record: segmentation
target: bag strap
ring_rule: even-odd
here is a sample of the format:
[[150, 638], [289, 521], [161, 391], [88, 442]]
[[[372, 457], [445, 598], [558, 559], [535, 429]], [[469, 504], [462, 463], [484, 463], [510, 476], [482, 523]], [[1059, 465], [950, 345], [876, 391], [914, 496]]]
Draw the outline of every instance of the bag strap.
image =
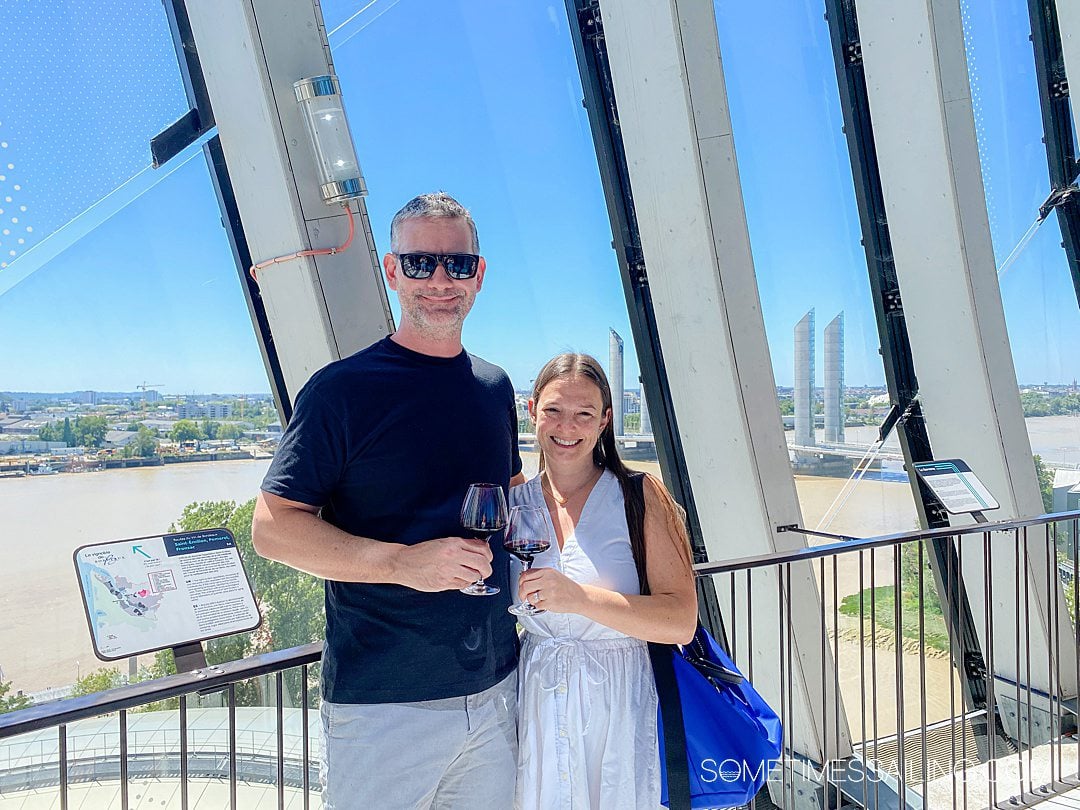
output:
[[647, 577], [646, 564], [646, 551], [644, 533], [645, 505], [644, 488], [645, 472], [631, 473], [623, 489], [626, 519], [635, 566], [637, 570], [640, 595], [647, 595], [651, 593]]
[[[668, 789], [668, 810], [691, 810], [691, 798], [688, 759], [685, 738], [685, 729], [681, 703], [673, 662], [673, 646], [648, 642], [648, 649], [655, 679], [663, 725], [665, 761]], [[644, 489], [645, 473], [632, 473], [623, 489], [627, 523], [641, 594], [649, 595], [645, 558], [644, 525], [645, 510]]]

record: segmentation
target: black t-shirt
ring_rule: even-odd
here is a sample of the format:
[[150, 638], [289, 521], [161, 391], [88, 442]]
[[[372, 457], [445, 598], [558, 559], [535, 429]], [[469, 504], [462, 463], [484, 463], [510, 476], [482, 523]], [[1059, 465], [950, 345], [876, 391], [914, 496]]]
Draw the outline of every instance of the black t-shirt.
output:
[[[299, 393], [291, 420], [261, 487], [266, 492], [323, 509], [323, 518], [348, 533], [381, 541], [410, 544], [445, 536], [463, 536], [459, 511], [469, 483], [488, 482], [504, 485], [522, 468], [517, 446], [517, 419], [512, 385], [502, 369], [463, 351], [451, 359], [414, 353], [387, 338], [316, 373]], [[337, 703], [413, 702], [473, 694], [500, 682], [517, 664], [515, 620], [506, 610], [511, 600], [508, 557], [497, 534], [492, 538], [493, 574], [487, 580], [503, 589], [494, 597], [473, 597], [454, 591], [426, 593], [395, 585], [326, 582], [327, 633], [322, 672], [324, 698]]]

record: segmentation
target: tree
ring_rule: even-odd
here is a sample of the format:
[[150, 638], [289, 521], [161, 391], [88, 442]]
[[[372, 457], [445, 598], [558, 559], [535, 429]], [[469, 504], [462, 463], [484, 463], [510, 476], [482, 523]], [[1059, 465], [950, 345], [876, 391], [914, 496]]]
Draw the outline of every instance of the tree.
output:
[[121, 686], [123, 681], [120, 671], [114, 668], [101, 668], [93, 671], [78, 679], [73, 687], [72, 697], [77, 697], [92, 694]]
[[21, 692], [9, 695], [11, 688], [10, 682], [6, 682], [0, 681], [0, 714], [18, 710], [29, 707], [33, 702]]
[[794, 405], [792, 399], [780, 399], [778, 402], [781, 415], [794, 415]]
[[176, 442], [193, 441], [198, 441], [205, 438], [197, 423], [192, 420], [183, 419], [176, 422], [169, 434], [171, 439]]
[[218, 432], [220, 426], [218, 422], [208, 419], [204, 419], [201, 424], [201, 428], [202, 432], [207, 439], [213, 440], [218, 438]]
[[89, 416], [87, 417], [79, 417], [72, 426], [73, 440], [72, 446], [80, 445], [90, 448], [101, 447], [108, 429], [108, 425], [105, 416]]
[[236, 440], [242, 437], [243, 433], [243, 429], [241, 425], [233, 422], [226, 422], [222, 423], [218, 423], [217, 438], [223, 440]]
[[1050, 404], [1047, 399], [1039, 392], [1029, 391], [1020, 394], [1024, 417], [1030, 417], [1047, 416], [1051, 414]]
[[159, 444], [155, 436], [155, 432], [140, 424], [136, 431], [136, 437], [124, 447], [122, 455], [129, 458], [134, 457], [150, 457], [156, 454]]

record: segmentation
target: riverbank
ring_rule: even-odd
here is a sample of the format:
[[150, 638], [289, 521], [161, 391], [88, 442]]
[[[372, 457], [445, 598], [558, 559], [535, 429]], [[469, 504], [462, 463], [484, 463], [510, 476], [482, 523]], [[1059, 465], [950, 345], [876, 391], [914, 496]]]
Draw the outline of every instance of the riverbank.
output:
[[199, 463], [271, 458], [272, 454], [254, 447], [245, 447], [196, 452], [169, 453], [135, 457], [87, 455], [59, 456], [45, 454], [30, 456], [0, 457], [0, 478], [20, 478], [26, 476], [36, 476], [60, 474], [76, 474], [121, 469], [162, 466], [169, 464]]

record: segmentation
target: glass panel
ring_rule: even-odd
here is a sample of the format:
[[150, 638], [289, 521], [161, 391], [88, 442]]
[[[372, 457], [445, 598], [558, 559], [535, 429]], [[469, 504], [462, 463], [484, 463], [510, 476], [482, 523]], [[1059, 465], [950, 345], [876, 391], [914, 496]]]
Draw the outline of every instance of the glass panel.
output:
[[[828, 28], [819, 0], [783, 0], [771, 4], [714, 3], [738, 161], [763, 313], [804, 526], [859, 538], [918, 529], [917, 513], [895, 435], [879, 447], [877, 433], [889, 404], [850, 165]], [[905, 631], [918, 625], [918, 565], [904, 565], [897, 583], [892, 552], [885, 549], [874, 558], [875, 579], [870, 582], [870, 561], [850, 555], [811, 566], [823, 594], [822, 630], [837, 649], [838, 680], [853, 740], [863, 740], [864, 714], [867, 737], [894, 735], [898, 727], [895, 692], [874, 705], [861, 690], [860, 665], [875, 648], [880, 683], [894, 682], [899, 646], [905, 694], [904, 728], [913, 729], [921, 724], [920, 708], [930, 694], [947, 695], [950, 673], [944, 641], [927, 642], [925, 654], [909, 641], [899, 640], [883, 614], [898, 585], [903, 595], [901, 624]], [[948, 702], [929, 701], [927, 721], [933, 722], [949, 716]], [[925, 688], [920, 685], [920, 659], [931, 661]], [[769, 32], [769, 58], [762, 59], [761, 32]], [[870, 604], [876, 604], [873, 626], [870, 621]], [[831, 746], [833, 718], [828, 719]]]
[[965, 3], [965, 35], [987, 205], [1008, 330], [1032, 451], [1038, 458], [1045, 510], [1050, 511], [1069, 509], [1070, 492], [1080, 483], [1080, 357], [1075, 350], [1076, 336], [1080, 331], [1080, 311], [1064, 251], [1056, 212], [1038, 226], [1039, 208], [1051, 193], [1035, 69], [1029, 37], [1031, 30], [1027, 4], [1021, 0], [998, 0], [992, 9]]
[[[20, 692], [36, 702], [98, 690], [167, 672], [172, 656], [143, 655], [137, 660], [102, 663], [94, 657], [72, 562], [72, 551], [82, 544], [159, 534], [184, 525], [230, 525], [242, 539], [251, 512], [234, 506], [252, 500], [271, 454], [264, 439], [280, 428], [206, 163], [198, 148], [189, 149], [160, 170], [150, 169], [149, 140], [188, 109], [164, 8], [152, 0], [123, 0], [100, 8], [73, 4], [0, 4], [0, 419], [0, 535], [8, 545], [1, 583], [7, 596], [7, 619], [0, 630], [0, 691], [0, 709], [12, 708], [10, 696]], [[268, 648], [280, 640], [266, 632], [229, 651], [235, 657]]]
[[49, 728], [0, 740], [0, 768], [5, 778], [0, 790], [0, 801], [7, 795], [31, 796], [45, 807], [53, 806], [50, 799], [59, 795], [60, 770], [59, 759], [59, 731], [55, 728]]
[[[537, 372], [552, 355], [568, 350], [591, 353], [611, 373], [614, 352], [609, 329], [621, 336], [623, 375], [626, 407], [624, 454], [631, 459], [656, 460], [653, 442], [640, 440], [639, 373], [609, 223], [565, 12], [560, 6], [469, 0], [447, 2], [330, 0], [322, 3], [330, 41], [370, 194], [367, 202], [379, 251], [388, 250], [390, 220], [398, 208], [413, 195], [442, 188], [460, 199], [474, 214], [488, 267], [483, 290], [465, 328], [464, 341], [469, 350], [503, 366], [509, 373], [523, 407]], [[537, 471], [536, 453], [525, 452], [526, 475]], [[449, 47], [453, 52], [433, 69], [431, 54], [446, 54]], [[524, 420], [521, 431], [531, 434], [532, 426]], [[402, 58], [406, 51], [427, 57]]]
[[153, 0], [117, 0], [105, 8], [77, 3], [6, 3], [0, 11], [0, 205], [0, 250], [0, 291], [7, 286], [12, 275], [28, 273], [154, 184], [149, 151], [150, 139], [186, 112], [188, 108], [163, 7]]

